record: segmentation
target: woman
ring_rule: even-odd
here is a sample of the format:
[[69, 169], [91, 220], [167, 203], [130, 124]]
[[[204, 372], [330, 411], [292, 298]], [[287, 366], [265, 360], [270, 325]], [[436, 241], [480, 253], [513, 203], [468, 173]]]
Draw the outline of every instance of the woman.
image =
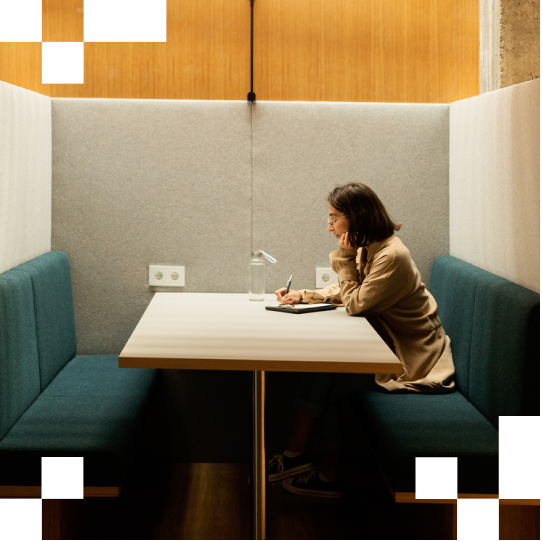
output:
[[[442, 328], [434, 298], [426, 289], [408, 250], [394, 233], [402, 227], [393, 222], [375, 192], [363, 184], [351, 183], [335, 188], [328, 196], [328, 231], [333, 232], [338, 241], [339, 248], [330, 254], [331, 266], [338, 275], [339, 283], [320, 290], [291, 290], [285, 295], [285, 287], [276, 291], [277, 299], [284, 304], [313, 303], [327, 302], [345, 306], [347, 314], [366, 318], [401, 361], [404, 371], [398, 376], [388, 374], [364, 375], [319, 373], [315, 374], [303, 374], [295, 406], [296, 414], [293, 433], [285, 452], [272, 458], [268, 466], [268, 480], [272, 482], [284, 479], [283, 486], [292, 493], [336, 497], [343, 493], [337, 478], [337, 460], [340, 441], [337, 399], [361, 389], [376, 389], [389, 392], [445, 393], [454, 391], [454, 369], [449, 338]], [[322, 463], [319, 471], [315, 470], [306, 453], [306, 445], [317, 419], [321, 419]], [[309, 475], [295, 479], [292, 475], [310, 471]]]

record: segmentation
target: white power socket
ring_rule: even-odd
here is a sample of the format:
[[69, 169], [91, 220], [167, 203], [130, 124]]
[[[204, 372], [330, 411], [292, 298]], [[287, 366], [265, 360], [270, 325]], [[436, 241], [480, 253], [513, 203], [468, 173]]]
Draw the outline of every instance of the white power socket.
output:
[[185, 287], [185, 266], [179, 266], [149, 265], [149, 286], [181, 287]]
[[326, 287], [333, 284], [338, 284], [338, 275], [333, 271], [331, 267], [316, 267], [316, 287], [317, 289]]

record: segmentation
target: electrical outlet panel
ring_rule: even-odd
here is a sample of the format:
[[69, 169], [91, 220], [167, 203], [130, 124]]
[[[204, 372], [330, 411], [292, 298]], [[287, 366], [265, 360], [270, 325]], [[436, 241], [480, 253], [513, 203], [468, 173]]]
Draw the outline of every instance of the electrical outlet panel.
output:
[[180, 266], [149, 265], [149, 286], [180, 287], [185, 287], [185, 266]]
[[338, 284], [338, 275], [333, 271], [331, 267], [316, 267], [316, 288], [318, 289], [326, 287], [333, 284]]

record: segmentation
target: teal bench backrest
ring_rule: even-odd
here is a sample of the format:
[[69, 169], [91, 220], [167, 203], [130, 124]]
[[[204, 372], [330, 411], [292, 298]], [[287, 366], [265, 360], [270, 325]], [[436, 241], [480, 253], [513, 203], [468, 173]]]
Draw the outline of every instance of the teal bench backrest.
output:
[[539, 379], [540, 370], [539, 331], [540, 295], [534, 292], [451, 256], [441, 256], [434, 260], [431, 276], [431, 292], [437, 301], [439, 314], [445, 331], [450, 336], [454, 361], [456, 368], [456, 379], [459, 390], [497, 427], [499, 415], [539, 415], [539, 400], [540, 396]]
[[38, 352], [33, 296], [31, 279], [28, 274], [11, 270], [0, 274], [0, 439], [2, 439], [21, 416], [40, 394], [40, 380]]
[[70, 265], [67, 254], [59, 251], [51, 251], [14, 268], [12, 272], [23, 272], [31, 278], [34, 302], [41, 390], [45, 388], [65, 365], [76, 355], [76, 337], [71, 278]]

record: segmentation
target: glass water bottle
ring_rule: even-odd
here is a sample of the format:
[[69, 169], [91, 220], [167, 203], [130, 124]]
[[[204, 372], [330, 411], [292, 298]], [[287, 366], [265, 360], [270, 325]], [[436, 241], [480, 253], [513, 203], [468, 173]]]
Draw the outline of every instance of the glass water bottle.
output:
[[252, 257], [249, 266], [249, 300], [254, 301], [263, 301], [265, 294], [265, 265], [264, 256], [272, 263], [276, 263], [276, 259], [261, 250], [259, 250], [252, 253]]

